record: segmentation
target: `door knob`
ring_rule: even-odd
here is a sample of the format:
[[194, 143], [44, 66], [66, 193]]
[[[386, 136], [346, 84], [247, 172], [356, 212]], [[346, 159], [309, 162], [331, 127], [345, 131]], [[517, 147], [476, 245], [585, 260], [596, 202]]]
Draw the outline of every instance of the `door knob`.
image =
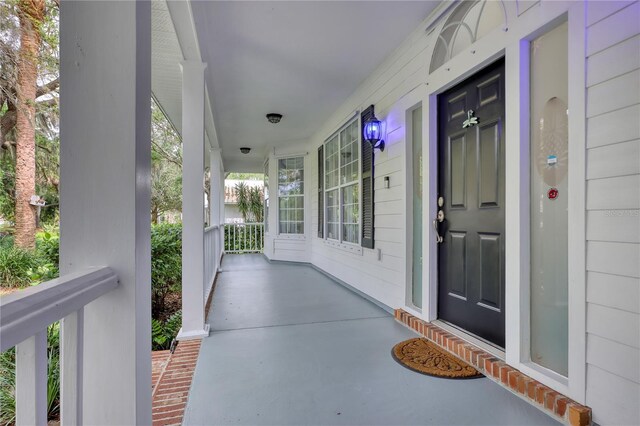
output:
[[444, 238], [440, 235], [439, 230], [438, 223], [442, 223], [444, 221], [445, 217], [444, 213], [442, 209], [442, 208], [444, 204], [444, 198], [440, 196], [437, 201], [437, 202], [439, 209], [435, 220], [433, 220], [433, 225], [436, 235], [436, 242], [438, 243], [442, 243]]
[[443, 242], [443, 238], [439, 233], [438, 224], [438, 220], [436, 219], [434, 220], [433, 221], [433, 225], [436, 235], [436, 241], [437, 243], [441, 243]]

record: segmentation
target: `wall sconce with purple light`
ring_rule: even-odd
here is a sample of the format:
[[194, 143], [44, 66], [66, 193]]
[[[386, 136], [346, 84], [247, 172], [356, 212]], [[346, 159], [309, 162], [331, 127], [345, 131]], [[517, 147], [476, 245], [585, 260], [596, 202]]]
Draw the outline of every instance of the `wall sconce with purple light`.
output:
[[364, 139], [370, 143], [374, 149], [379, 149], [380, 151], [384, 151], [385, 143], [382, 139], [383, 130], [382, 129], [382, 122], [373, 115], [373, 116], [366, 121], [363, 127], [363, 133]]

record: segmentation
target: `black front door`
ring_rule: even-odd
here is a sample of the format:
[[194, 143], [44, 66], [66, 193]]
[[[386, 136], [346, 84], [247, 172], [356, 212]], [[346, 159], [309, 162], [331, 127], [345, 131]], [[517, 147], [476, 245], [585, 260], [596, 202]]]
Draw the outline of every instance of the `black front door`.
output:
[[439, 244], [438, 317], [500, 347], [504, 347], [505, 325], [505, 147], [504, 60], [502, 59], [438, 97], [439, 198], [441, 222], [436, 223], [443, 241]]

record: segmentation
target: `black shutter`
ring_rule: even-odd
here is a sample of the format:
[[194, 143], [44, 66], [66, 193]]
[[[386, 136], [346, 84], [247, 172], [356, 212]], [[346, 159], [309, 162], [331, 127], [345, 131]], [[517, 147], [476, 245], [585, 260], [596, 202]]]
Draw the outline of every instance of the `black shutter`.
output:
[[374, 173], [374, 163], [373, 148], [369, 142], [365, 140], [363, 136], [364, 124], [370, 117], [374, 116], [374, 105], [371, 105], [361, 113], [361, 126], [360, 137], [362, 149], [362, 172], [361, 176], [362, 194], [362, 225], [361, 246], [367, 248], [374, 249], [374, 189], [373, 185]]
[[324, 234], [324, 169], [323, 146], [322, 144], [318, 149], [318, 234], [317, 234], [319, 238], [323, 238]]

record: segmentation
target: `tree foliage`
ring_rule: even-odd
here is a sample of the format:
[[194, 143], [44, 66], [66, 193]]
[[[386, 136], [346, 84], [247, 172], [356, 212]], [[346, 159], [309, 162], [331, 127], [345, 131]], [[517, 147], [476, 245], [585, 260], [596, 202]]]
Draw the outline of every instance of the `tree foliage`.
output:
[[156, 224], [160, 215], [170, 211], [181, 211], [182, 203], [182, 151], [181, 142], [176, 132], [154, 100], [152, 100], [151, 140], [152, 144], [152, 168], [151, 173], [152, 183], [151, 208], [152, 222]]
[[[12, 221], [16, 220], [16, 197], [20, 191], [16, 191], [16, 181], [27, 183], [23, 190], [22, 204], [34, 193], [43, 196], [50, 206], [43, 209], [41, 219], [46, 222], [57, 219], [59, 175], [59, 116], [58, 103], [59, 81], [59, 60], [58, 39], [59, 10], [57, 1], [47, 0], [5, 0], [0, 3], [0, 20], [3, 24], [0, 30], [0, 216]], [[36, 68], [35, 78], [25, 80], [24, 63], [34, 61]], [[19, 129], [19, 117], [23, 115], [22, 127], [33, 127], [34, 135]], [[17, 149], [21, 131], [23, 135], [21, 152]], [[35, 169], [35, 187], [30, 183]], [[16, 161], [20, 157], [19, 168], [16, 174]], [[32, 207], [28, 206], [26, 212], [33, 214]], [[33, 98], [25, 97], [30, 90]], [[24, 168], [28, 169], [25, 176]]]
[[237, 206], [240, 213], [242, 214], [244, 222], [263, 222], [264, 202], [264, 196], [261, 188], [248, 185], [244, 182], [240, 182], [235, 185], [235, 189], [237, 196]]
[[260, 173], [252, 173], [234, 172], [230, 172], [226, 177], [226, 179], [233, 180], [242, 180], [259, 181], [263, 181], [264, 179], [264, 174]]
[[160, 224], [152, 227], [151, 234], [151, 269], [152, 291], [152, 318], [159, 318], [165, 307], [165, 298], [171, 292], [180, 291], [181, 287], [182, 269], [182, 226], [178, 224]]
[[[41, 210], [40, 223], [51, 224], [58, 222], [60, 141], [59, 135], [59, 9], [57, 0], [44, 0], [44, 14], [36, 29], [40, 43], [37, 58], [37, 73], [35, 93], [35, 177], [35, 193], [45, 199], [47, 206]], [[0, 4], [0, 99], [0, 217], [13, 222], [16, 218], [16, 165], [18, 94], [18, 67], [20, 59], [21, 31], [20, 8], [32, 5], [33, 0], [2, 0]], [[152, 100], [151, 140], [152, 144], [152, 188], [151, 213], [155, 223], [160, 215], [169, 211], [181, 211], [182, 171], [182, 151], [179, 136], [156, 103]]]

